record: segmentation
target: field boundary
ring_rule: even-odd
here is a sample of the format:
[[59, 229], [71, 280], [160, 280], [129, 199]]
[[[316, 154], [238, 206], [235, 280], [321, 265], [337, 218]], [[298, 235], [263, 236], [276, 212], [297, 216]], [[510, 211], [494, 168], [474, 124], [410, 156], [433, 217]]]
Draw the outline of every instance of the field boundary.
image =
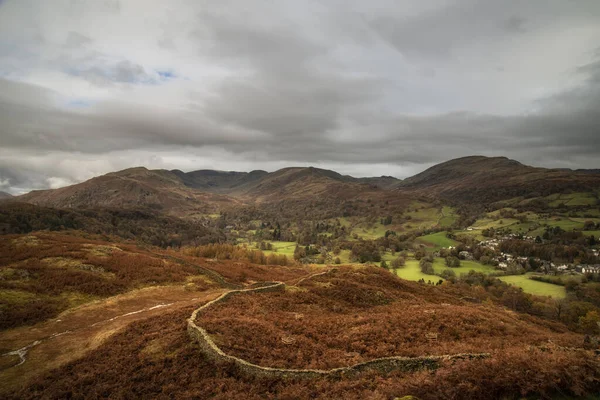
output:
[[[350, 366], [326, 370], [308, 369], [292, 369], [265, 367], [254, 364], [240, 358], [225, 353], [216, 345], [206, 330], [195, 323], [199, 314], [213, 305], [224, 302], [231, 297], [236, 295], [253, 292], [271, 292], [284, 291], [286, 286], [285, 282], [265, 282], [260, 287], [230, 291], [207, 303], [195, 310], [187, 321], [187, 331], [193, 341], [197, 342], [202, 353], [216, 363], [225, 364], [229, 363], [235, 365], [239, 371], [248, 376], [262, 378], [312, 379], [322, 377], [334, 377], [347, 376], [366, 371], [374, 371], [384, 374], [394, 371], [412, 372], [424, 369], [437, 369], [441, 362], [452, 362], [462, 360], [473, 360], [489, 358], [490, 353], [466, 353], [436, 356], [410, 357], [403, 357], [395, 356], [375, 359]], [[327, 272], [311, 275], [303, 279], [331, 272]]]

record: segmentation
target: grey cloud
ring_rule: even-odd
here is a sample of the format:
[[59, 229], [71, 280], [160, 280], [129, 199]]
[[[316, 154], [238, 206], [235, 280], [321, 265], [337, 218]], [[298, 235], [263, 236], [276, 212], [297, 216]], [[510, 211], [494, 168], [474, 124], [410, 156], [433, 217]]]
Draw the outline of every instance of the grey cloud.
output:
[[155, 78], [148, 74], [142, 66], [131, 62], [127, 60], [123, 60], [116, 63], [108, 63], [97, 65], [89, 66], [80, 66], [73, 63], [68, 70], [71, 74], [81, 77], [92, 83], [99, 85], [110, 85], [116, 83], [136, 84], [141, 83], [149, 84], [155, 82]]
[[[600, 61], [581, 56], [573, 61], [547, 50], [555, 37], [575, 38], [573, 43], [592, 54], [599, 38], [600, 2], [583, 0], [575, 7], [562, 1], [501, 2], [466, 0], [414, 4], [409, 12], [392, 0], [373, 3], [322, 1], [269, 3], [249, 0], [242, 4], [234, 1], [173, 4], [172, 10], [183, 22], [170, 23], [171, 13], [142, 50], [125, 42], [114, 52], [102, 42], [104, 35], [73, 27], [61, 28], [56, 48], [47, 38], [34, 46], [43, 56], [36, 60], [34, 50], [6, 51], [16, 61], [9, 65], [0, 60], [0, 188], [10, 187], [13, 192], [79, 181], [97, 174], [136, 165], [160, 168], [274, 169], [292, 165], [319, 165], [358, 175], [385, 174], [403, 177], [446, 159], [475, 154], [504, 155], [535, 166], [598, 167], [600, 124]], [[560, 61], [566, 65], [545, 76], [545, 70], [528, 71], [532, 59], [537, 67], [547, 61], [548, 69]], [[565, 85], [556, 81], [565, 68], [580, 85]], [[109, 2], [108, 12], [128, 13], [127, 3]], [[80, 19], [91, 13], [87, 5], [78, 2], [74, 11]], [[162, 83], [158, 70], [175, 70], [177, 76]], [[517, 66], [511, 64], [512, 49], [522, 45]], [[557, 31], [545, 41], [549, 27]], [[7, 49], [0, 38], [0, 56]], [[517, 104], [511, 109], [503, 108], [504, 103]], [[560, 25], [551, 23], [560, 14]], [[528, 82], [541, 74], [539, 82]], [[72, 106], [82, 99], [83, 106]], [[504, 57], [492, 58], [503, 51]]]
[[68, 48], [78, 48], [84, 46], [93, 42], [90, 38], [77, 32], [70, 31], [72, 32], [69, 32], [66, 40], [64, 46]]
[[[400, 51], [410, 57], [430, 57], [438, 59], [451, 56], [456, 49], [472, 44], [506, 39], [506, 35], [525, 32], [525, 25], [532, 25], [532, 29], [547, 30], [555, 29], [557, 24], [566, 21], [597, 20], [600, 15], [600, 3], [594, 0], [580, 0], [577, 4], [556, 0], [523, 2], [518, 0], [494, 1], [466, 0], [459, 0], [447, 3], [445, 7], [438, 8], [410, 17], [399, 16], [392, 13], [376, 16], [370, 20], [371, 27], [383, 38]], [[520, 14], [515, 15], [516, 9]]]

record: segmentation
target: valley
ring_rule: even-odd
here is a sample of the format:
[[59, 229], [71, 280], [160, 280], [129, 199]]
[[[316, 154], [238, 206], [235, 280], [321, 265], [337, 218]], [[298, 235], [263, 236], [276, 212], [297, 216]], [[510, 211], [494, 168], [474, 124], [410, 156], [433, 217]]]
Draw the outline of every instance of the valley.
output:
[[[213, 398], [322, 397], [369, 398], [375, 389], [382, 399], [414, 394], [422, 398], [458, 397], [525, 396], [593, 393], [600, 388], [598, 358], [600, 338], [600, 174], [529, 167], [508, 159], [475, 156], [442, 163], [403, 181], [392, 177], [356, 178], [317, 168], [286, 168], [273, 172], [174, 171], [134, 168], [101, 176], [79, 184], [0, 200], [0, 377], [2, 398], [61, 397], [70, 390], [74, 397], [201, 397], [208, 392]], [[219, 363], [186, 332], [186, 321], [195, 309], [233, 291], [245, 291], [211, 307], [194, 321], [226, 355], [266, 368], [324, 370], [353, 367], [391, 357], [424, 360], [425, 368], [365, 370], [353, 377], [302, 379], [271, 376], [259, 382], [236, 364]], [[271, 293], [254, 290], [279, 283], [283, 289]], [[535, 384], [524, 378], [525, 371], [536, 371]], [[485, 389], [474, 377], [487, 379]]]

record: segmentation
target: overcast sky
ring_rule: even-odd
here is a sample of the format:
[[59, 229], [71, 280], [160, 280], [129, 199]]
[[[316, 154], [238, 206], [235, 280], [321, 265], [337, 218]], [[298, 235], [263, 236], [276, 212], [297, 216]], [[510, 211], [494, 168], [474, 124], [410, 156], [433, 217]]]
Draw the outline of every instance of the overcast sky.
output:
[[273, 170], [287, 166], [318, 166], [357, 176], [410, 176], [438, 162], [467, 155], [504, 155], [527, 164], [547, 167], [600, 168], [600, 0], [355, 0], [209, 0], [37, 0], [0, 0], [0, 189], [16, 194], [35, 189], [62, 187], [104, 173], [134, 166], [174, 169]]

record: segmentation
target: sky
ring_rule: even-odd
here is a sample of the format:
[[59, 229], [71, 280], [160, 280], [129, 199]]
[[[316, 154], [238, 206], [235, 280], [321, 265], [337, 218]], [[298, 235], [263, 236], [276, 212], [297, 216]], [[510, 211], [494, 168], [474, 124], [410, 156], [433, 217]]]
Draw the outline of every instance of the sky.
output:
[[557, 168], [600, 168], [600, 0], [369, 0], [166, 0], [0, 0], [0, 190], [15, 194], [73, 184], [98, 175], [135, 166], [184, 170], [212, 169], [246, 171], [310, 165], [356, 176], [411, 176], [439, 162], [470, 155], [505, 156], [529, 165]]

